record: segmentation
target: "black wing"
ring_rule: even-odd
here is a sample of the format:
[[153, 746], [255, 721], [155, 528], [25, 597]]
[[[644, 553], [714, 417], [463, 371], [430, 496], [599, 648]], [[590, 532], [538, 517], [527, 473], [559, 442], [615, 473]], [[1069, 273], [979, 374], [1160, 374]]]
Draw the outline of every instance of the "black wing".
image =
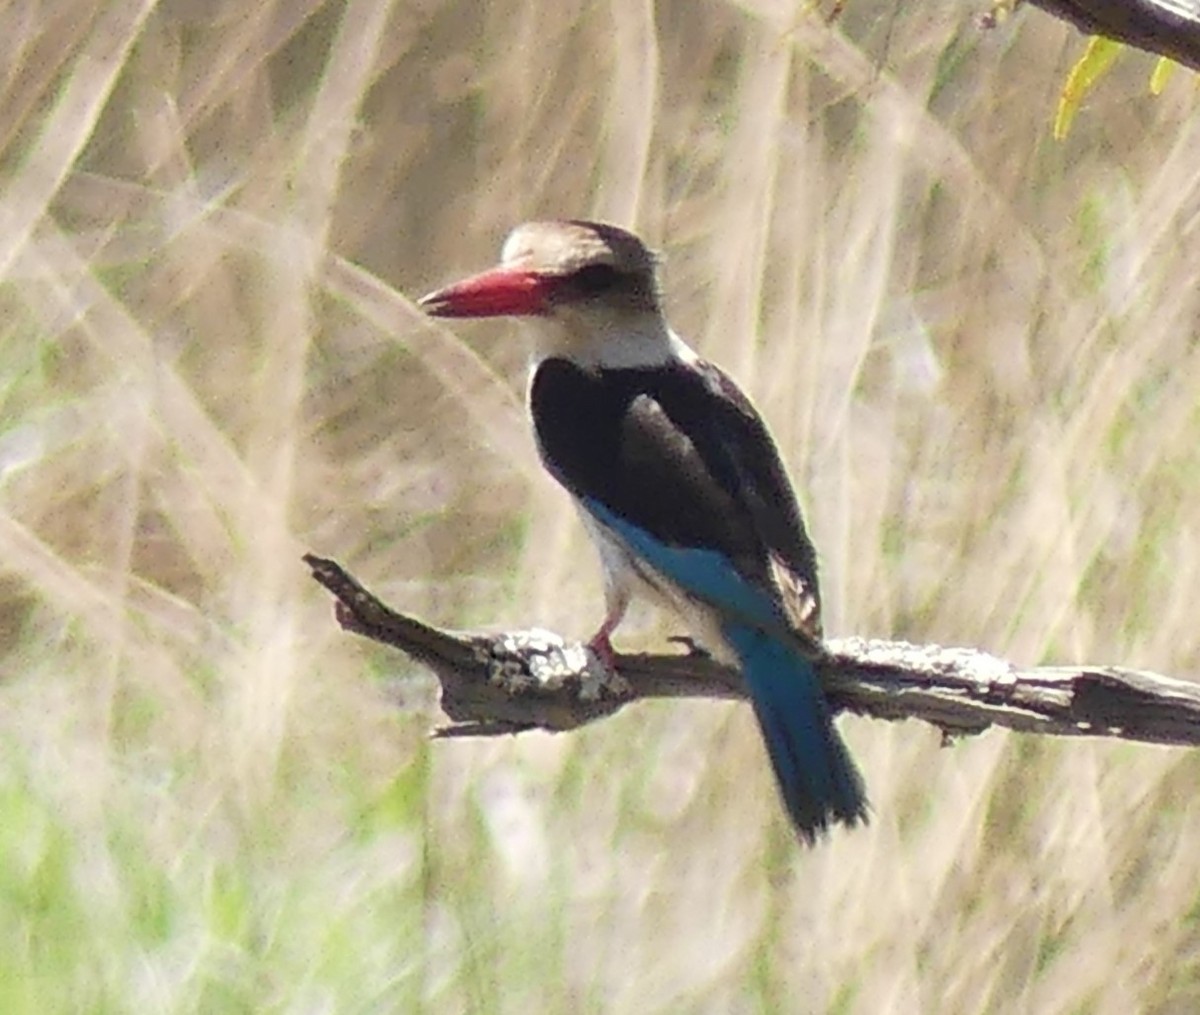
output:
[[530, 391], [530, 404], [542, 456], [548, 469], [574, 494], [594, 499], [669, 546], [716, 549], [733, 562], [744, 576], [776, 594], [795, 630], [814, 638], [820, 637], [819, 596], [815, 553], [773, 440], [755, 409], [727, 375], [711, 364], [675, 362], [661, 367], [589, 371], [562, 359], [548, 359], [538, 366]]

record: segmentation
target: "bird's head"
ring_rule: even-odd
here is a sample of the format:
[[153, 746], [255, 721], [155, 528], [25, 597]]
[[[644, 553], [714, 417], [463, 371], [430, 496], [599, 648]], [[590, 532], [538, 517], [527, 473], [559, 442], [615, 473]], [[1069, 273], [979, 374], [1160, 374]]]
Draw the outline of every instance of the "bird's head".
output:
[[424, 296], [417, 304], [432, 316], [456, 318], [514, 316], [529, 318], [536, 326], [539, 355], [562, 355], [585, 364], [622, 366], [659, 362], [667, 356], [673, 343], [661, 313], [654, 256], [636, 235], [611, 225], [581, 221], [530, 222], [516, 228], [503, 244], [500, 265]]

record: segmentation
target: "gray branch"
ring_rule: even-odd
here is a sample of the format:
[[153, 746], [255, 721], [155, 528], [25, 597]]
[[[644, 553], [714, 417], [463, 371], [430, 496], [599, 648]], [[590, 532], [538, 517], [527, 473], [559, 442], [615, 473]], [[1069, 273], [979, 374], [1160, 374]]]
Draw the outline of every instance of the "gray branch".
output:
[[[858, 638], [831, 640], [817, 667], [832, 707], [887, 720], [916, 718], [936, 726], [947, 737], [978, 733], [994, 725], [1029, 733], [1104, 736], [1163, 744], [1200, 745], [1200, 685], [1115, 666], [1036, 667], [1024, 669], [977, 650]], [[540, 630], [494, 633], [443, 631], [389, 609], [335, 562], [309, 555], [304, 558], [316, 580], [336, 597], [335, 617], [344, 629], [399, 649], [434, 671], [442, 686], [442, 708], [454, 724], [439, 731], [440, 736], [488, 736], [539, 728], [564, 732], [608, 716], [634, 700], [654, 698], [746, 699], [747, 694], [739, 673], [699, 653], [618, 655], [615, 673], [606, 670], [586, 646]]]

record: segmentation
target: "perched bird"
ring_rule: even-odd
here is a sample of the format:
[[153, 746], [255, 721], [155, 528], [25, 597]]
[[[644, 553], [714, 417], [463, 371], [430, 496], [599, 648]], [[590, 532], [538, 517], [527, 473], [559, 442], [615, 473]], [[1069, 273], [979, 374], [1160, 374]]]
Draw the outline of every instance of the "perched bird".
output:
[[528, 403], [544, 467], [574, 496], [605, 567], [607, 614], [589, 646], [611, 668], [614, 657], [610, 639], [635, 592], [646, 592], [680, 612], [704, 648], [740, 664], [787, 810], [801, 836], [810, 843], [834, 821], [852, 824], [866, 819], [867, 805], [862, 780], [834, 725], [811, 661], [822, 652], [816, 555], [775, 445], [756, 409], [724, 372], [699, 358], [669, 327], [663, 315], [654, 257], [636, 236], [615, 226], [583, 221], [548, 221], [521, 224], [505, 241], [499, 266], [422, 297], [419, 306], [433, 316], [463, 318], [508, 315], [530, 319], [537, 337]]

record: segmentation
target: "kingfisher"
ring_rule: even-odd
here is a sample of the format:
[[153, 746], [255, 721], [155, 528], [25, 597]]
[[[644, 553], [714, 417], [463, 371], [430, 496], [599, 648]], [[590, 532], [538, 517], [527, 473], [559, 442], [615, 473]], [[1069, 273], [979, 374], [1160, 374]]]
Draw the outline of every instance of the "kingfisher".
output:
[[611, 224], [570, 220], [527, 222], [511, 232], [503, 246], [499, 266], [430, 293], [418, 302], [427, 314], [445, 318], [517, 317], [529, 320], [536, 339], [527, 401], [542, 464], [575, 500], [604, 567], [606, 615], [588, 646], [606, 667], [616, 663], [611, 638], [635, 594], [665, 605], [683, 618], [695, 642], [712, 655], [741, 668], [786, 810], [802, 839], [811, 844], [834, 823], [866, 822], [868, 806], [861, 776], [836, 728], [813, 663], [823, 652], [816, 553], [775, 443], [757, 410], [726, 373], [698, 356], [669, 326], [664, 316], [655, 257], [637, 236]]

